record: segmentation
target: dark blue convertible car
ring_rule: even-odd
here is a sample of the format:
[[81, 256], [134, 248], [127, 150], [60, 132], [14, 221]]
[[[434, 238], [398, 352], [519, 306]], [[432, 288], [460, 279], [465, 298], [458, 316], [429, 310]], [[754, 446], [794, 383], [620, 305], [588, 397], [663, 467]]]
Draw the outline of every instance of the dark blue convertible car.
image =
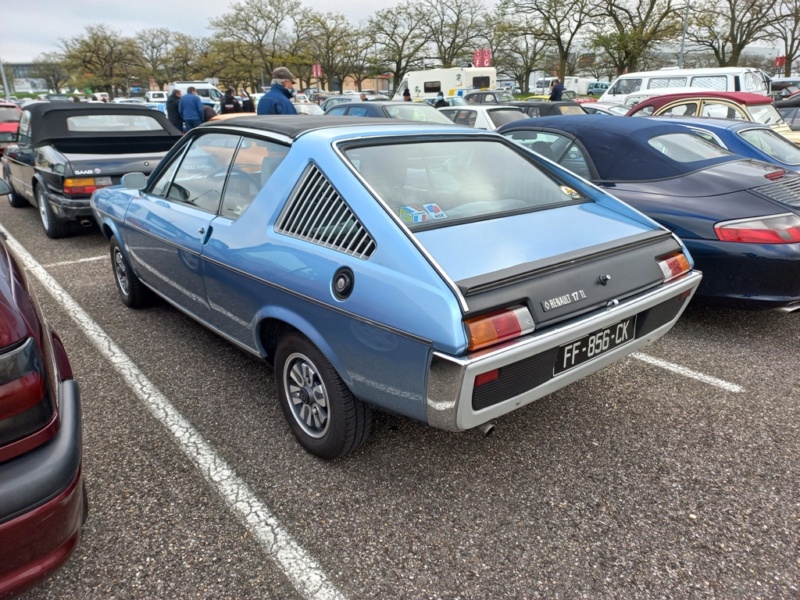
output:
[[185, 135], [147, 181], [142, 174], [127, 174], [123, 185], [96, 191], [91, 200], [98, 223], [110, 242], [114, 281], [124, 304], [139, 308], [153, 292], [244, 350], [264, 359], [274, 367], [280, 402], [290, 428], [306, 449], [320, 457], [335, 458], [355, 449], [369, 437], [374, 406], [452, 431], [479, 427], [627, 355], [670, 330], [701, 280], [680, 240], [646, 216], [497, 134], [454, 126], [332, 116], [242, 117], [201, 125]]
[[672, 120], [652, 119], [610, 119], [601, 116], [587, 115], [580, 117], [549, 117], [517, 121], [500, 128], [500, 133], [578, 174], [648, 215], [680, 236], [690, 250], [704, 277], [697, 295], [720, 299], [750, 307], [800, 309], [800, 175], [775, 165], [731, 153]]

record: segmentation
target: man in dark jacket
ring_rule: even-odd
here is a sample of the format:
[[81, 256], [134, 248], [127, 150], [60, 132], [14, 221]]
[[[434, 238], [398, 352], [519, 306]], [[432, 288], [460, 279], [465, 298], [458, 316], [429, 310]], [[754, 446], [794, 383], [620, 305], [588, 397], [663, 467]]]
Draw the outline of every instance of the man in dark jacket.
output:
[[242, 108], [239, 102], [234, 95], [234, 91], [232, 88], [228, 88], [220, 104], [220, 114], [237, 113], [242, 111]]
[[298, 113], [291, 101], [294, 81], [294, 77], [288, 69], [284, 67], [278, 67], [273, 71], [272, 76], [271, 86], [268, 92], [262, 96], [258, 104], [257, 111], [257, 115], [286, 114], [292, 115]]
[[554, 79], [551, 89], [549, 100], [552, 101], [561, 101], [564, 88], [559, 79]]
[[183, 120], [179, 111], [179, 104], [181, 97], [181, 93], [179, 89], [174, 89], [166, 101], [166, 111], [168, 119], [175, 127], [181, 131], [183, 131]]

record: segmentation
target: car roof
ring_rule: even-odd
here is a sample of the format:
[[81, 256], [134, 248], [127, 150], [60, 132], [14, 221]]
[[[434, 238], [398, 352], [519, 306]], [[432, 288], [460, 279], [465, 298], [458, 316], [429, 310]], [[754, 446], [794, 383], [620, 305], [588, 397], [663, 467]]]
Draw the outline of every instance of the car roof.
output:
[[773, 130], [769, 125], [751, 121], [707, 117], [687, 116], [679, 116], [663, 115], [665, 116], [647, 117], [654, 119], [664, 119], [670, 122], [686, 125], [695, 125], [719, 131], [724, 130], [736, 131], [744, 129], [762, 129]]
[[549, 129], [563, 132], [579, 140], [589, 153], [601, 179], [611, 181], [636, 181], [660, 179], [683, 175], [715, 164], [741, 159], [737, 155], [733, 155], [692, 162], [678, 162], [668, 158], [648, 143], [653, 136], [674, 133], [691, 134], [684, 125], [656, 118], [628, 118], [610, 119], [606, 116], [589, 114], [581, 116], [564, 115], [519, 120], [503, 126], [498, 130], [501, 135], [511, 131], [535, 128]]
[[698, 98], [725, 99], [734, 101], [744, 105], [772, 104], [772, 99], [768, 96], [745, 92], [723, 92], [701, 91], [699, 92], [690, 92], [667, 94], [654, 96], [642, 101], [633, 108], [639, 109], [646, 106], [654, 106], [659, 107], [676, 100]]
[[[95, 137], [99, 138], [135, 136], [140, 135], [180, 135], [179, 131], [167, 119], [164, 113], [149, 108], [143, 104], [106, 103], [102, 102], [91, 103], [61, 102], [34, 102], [24, 106], [23, 110], [30, 113], [32, 118], [39, 120], [39, 126], [31, 129], [31, 145], [36, 146], [47, 143], [51, 140], [78, 137]], [[161, 124], [165, 131], [153, 131], [124, 133], [108, 132], [81, 132], [69, 131], [67, 127], [67, 117], [84, 114], [136, 114], [153, 118]]]
[[[235, 126], [279, 134], [294, 140], [306, 133], [317, 130], [351, 126], [366, 127], [393, 127], [410, 124], [421, 127], [432, 126], [442, 127], [443, 123], [408, 121], [386, 118], [369, 118], [345, 116], [323, 115], [264, 115], [240, 116], [226, 120], [212, 121], [199, 126], [203, 129], [214, 125], [221, 126]], [[402, 102], [381, 102], [380, 104], [409, 104]], [[366, 102], [365, 105], [379, 104], [378, 102]]]
[[552, 101], [543, 99], [541, 100], [533, 100], [511, 101], [504, 103], [504, 105], [519, 106], [524, 106], [553, 105], [580, 106], [580, 103], [578, 103], [573, 100], [566, 100]]

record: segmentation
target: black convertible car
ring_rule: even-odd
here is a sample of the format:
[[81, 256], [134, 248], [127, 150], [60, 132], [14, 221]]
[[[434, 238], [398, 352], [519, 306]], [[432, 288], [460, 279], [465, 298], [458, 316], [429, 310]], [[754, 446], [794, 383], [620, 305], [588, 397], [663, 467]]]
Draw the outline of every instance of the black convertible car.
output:
[[95, 189], [120, 183], [121, 176], [130, 172], [150, 173], [170, 148], [181, 138], [181, 134], [161, 112], [133, 105], [96, 103], [37, 102], [26, 106], [21, 117], [17, 141], [8, 146], [2, 160], [4, 177], [11, 187], [9, 202], [13, 207], [37, 206], [45, 232], [52, 239], [70, 234], [74, 223], [89, 225], [93, 223], [89, 199]]

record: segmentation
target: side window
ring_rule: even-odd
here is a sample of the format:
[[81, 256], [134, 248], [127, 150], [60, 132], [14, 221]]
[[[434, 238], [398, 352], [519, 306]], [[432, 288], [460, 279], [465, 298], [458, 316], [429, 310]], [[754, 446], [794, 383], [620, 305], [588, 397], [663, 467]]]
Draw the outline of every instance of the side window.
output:
[[747, 120], [743, 112], [731, 104], [708, 101], [703, 103], [701, 116], [729, 119]]
[[30, 145], [31, 141], [31, 116], [29, 111], [23, 111], [19, 126], [18, 135], [19, 145]]
[[330, 109], [327, 114], [332, 115], [344, 115], [346, 111], [347, 106], [334, 106], [336, 107]]
[[567, 151], [563, 155], [559, 161], [561, 165], [575, 174], [587, 179], [591, 178], [590, 172], [586, 158], [580, 147], [573, 142], [568, 147]]
[[719, 91], [726, 91], [728, 88], [727, 76], [723, 75], [719, 75], [715, 76], [696, 76], [691, 79], [691, 87], [707, 89]]
[[239, 135], [214, 133], [200, 136], [192, 141], [190, 147], [184, 154], [177, 169], [172, 165], [154, 185], [152, 192], [168, 200], [192, 205], [204, 211], [214, 212], [218, 209], [226, 177], [232, 159], [241, 139]]
[[368, 115], [367, 109], [364, 107], [348, 107], [351, 109], [346, 113], [350, 116], [365, 117], [369, 116]]
[[682, 103], [667, 108], [660, 112], [659, 115], [684, 116], [694, 116], [697, 112], [697, 103]]
[[724, 144], [717, 136], [710, 132], [705, 130], [697, 129], [692, 129], [693, 132], [710, 143], [720, 147], [725, 148]]
[[244, 137], [237, 151], [225, 186], [220, 214], [224, 217], [236, 219], [248, 208], [258, 193], [287, 154], [289, 148], [273, 142]]
[[446, 117], [452, 121], [454, 120], [456, 115], [456, 111], [448, 110], [441, 110], [440, 112], [446, 116]]

